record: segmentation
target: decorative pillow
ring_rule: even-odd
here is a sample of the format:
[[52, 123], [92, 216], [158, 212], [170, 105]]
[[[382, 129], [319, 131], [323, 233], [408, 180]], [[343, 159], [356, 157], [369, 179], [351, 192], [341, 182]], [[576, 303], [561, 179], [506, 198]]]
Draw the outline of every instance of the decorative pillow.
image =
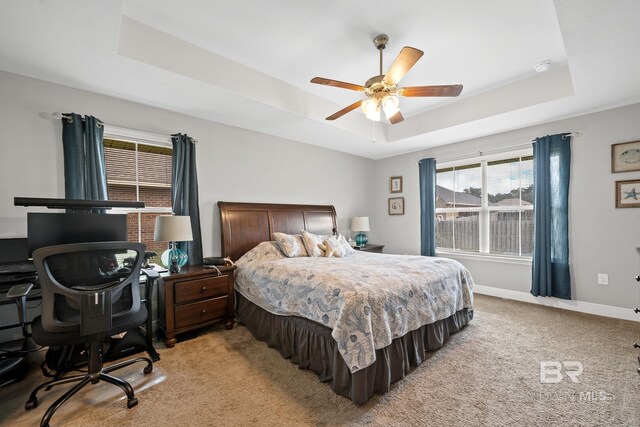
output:
[[343, 256], [346, 255], [352, 254], [356, 252], [356, 250], [352, 247], [344, 236], [345, 235], [339, 235], [338, 237], [341, 247], [343, 251]]
[[298, 234], [296, 235], [291, 235], [278, 232], [274, 232], [273, 236], [285, 256], [290, 257], [305, 257], [309, 255], [302, 240], [302, 236]]
[[318, 244], [322, 244], [325, 239], [330, 236], [315, 235], [317, 234], [310, 233], [305, 230], [302, 230], [302, 240], [309, 256], [312, 257], [322, 257], [326, 254], [318, 247]]
[[322, 242], [319, 246], [319, 248], [324, 251], [324, 257], [332, 257], [341, 258], [342, 254], [339, 248], [333, 245], [337, 243], [335, 238], [332, 237], [334, 236], [330, 236]]
[[341, 252], [340, 250], [332, 246], [331, 242], [327, 239], [325, 239], [322, 243], [317, 245], [319, 249], [323, 251], [324, 253], [324, 257], [332, 257], [340, 258], [342, 257]]
[[323, 243], [327, 246], [333, 251], [333, 255], [337, 257], [343, 257], [347, 255], [355, 252], [355, 250], [350, 246], [342, 234], [337, 237], [335, 236], [330, 236], [325, 239]]

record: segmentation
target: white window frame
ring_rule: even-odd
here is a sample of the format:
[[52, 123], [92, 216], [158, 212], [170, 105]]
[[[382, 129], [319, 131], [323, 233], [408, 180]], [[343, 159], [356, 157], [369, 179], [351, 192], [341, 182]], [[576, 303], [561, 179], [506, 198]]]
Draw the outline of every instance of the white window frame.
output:
[[[138, 172], [138, 144], [163, 147], [172, 149], [173, 147], [170, 135], [165, 135], [125, 128], [105, 124], [104, 129], [103, 138], [133, 143], [136, 147], [135, 153], [136, 159], [135, 163], [136, 167], [135, 175], [136, 177], [136, 200], [139, 201], [139, 190], [140, 186]], [[147, 207], [143, 208], [112, 208], [106, 212], [113, 214], [121, 214], [138, 213], [138, 242], [141, 242], [141, 223], [142, 225], [141, 215], [145, 213], [172, 214], [172, 207]]]
[[[453, 224], [453, 248], [436, 248], [437, 254], [450, 255], [461, 255], [466, 258], [478, 257], [505, 260], [513, 260], [516, 264], [520, 261], [531, 262], [532, 257], [528, 255], [522, 255], [522, 241], [521, 236], [522, 228], [522, 212], [535, 210], [533, 205], [504, 206], [489, 206], [487, 189], [488, 183], [488, 173], [487, 169], [490, 162], [516, 158], [529, 157], [533, 155], [532, 147], [525, 149], [478, 157], [467, 158], [449, 162], [437, 163], [436, 170], [442, 169], [460, 167], [473, 164], [480, 164], [482, 193], [481, 198], [481, 207], [463, 208], [436, 208], [435, 212], [436, 216], [441, 213], [479, 212], [479, 251], [477, 252], [455, 249], [455, 220]], [[519, 212], [518, 231], [519, 255], [490, 253], [490, 212]], [[518, 178], [522, 179], [521, 170]], [[519, 186], [521, 192], [522, 185], [520, 181]], [[455, 173], [454, 175], [454, 189], [455, 187]]]

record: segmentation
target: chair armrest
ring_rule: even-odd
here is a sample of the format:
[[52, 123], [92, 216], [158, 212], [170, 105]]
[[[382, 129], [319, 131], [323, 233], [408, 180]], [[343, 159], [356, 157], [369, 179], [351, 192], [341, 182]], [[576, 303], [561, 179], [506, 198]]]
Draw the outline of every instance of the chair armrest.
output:
[[27, 329], [26, 321], [27, 317], [27, 306], [26, 308], [27, 294], [30, 292], [34, 285], [32, 283], [28, 282], [21, 284], [12, 286], [9, 290], [7, 294], [7, 298], [14, 300], [17, 306], [18, 310], [19, 321], [21, 325], [22, 331], [24, 337], [29, 337], [30, 335]]
[[17, 299], [26, 296], [30, 292], [34, 285], [28, 282], [21, 284], [12, 286], [9, 290], [7, 294], [7, 299]]

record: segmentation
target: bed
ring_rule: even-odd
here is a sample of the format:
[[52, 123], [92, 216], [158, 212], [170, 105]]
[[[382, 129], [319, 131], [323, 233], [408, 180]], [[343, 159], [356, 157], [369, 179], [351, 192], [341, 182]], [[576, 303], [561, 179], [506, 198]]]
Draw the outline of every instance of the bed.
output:
[[427, 358], [427, 352], [439, 349], [452, 334], [463, 328], [473, 317], [472, 279], [465, 268], [455, 261], [441, 258], [375, 254], [360, 252], [341, 258], [285, 257], [272, 239], [274, 232], [296, 234], [303, 230], [322, 235], [338, 233], [334, 206], [265, 204], [219, 202], [221, 221], [223, 254], [237, 262], [236, 283], [236, 314], [257, 339], [264, 341], [301, 368], [312, 370], [337, 393], [359, 404], [365, 403], [374, 393], [383, 393]]

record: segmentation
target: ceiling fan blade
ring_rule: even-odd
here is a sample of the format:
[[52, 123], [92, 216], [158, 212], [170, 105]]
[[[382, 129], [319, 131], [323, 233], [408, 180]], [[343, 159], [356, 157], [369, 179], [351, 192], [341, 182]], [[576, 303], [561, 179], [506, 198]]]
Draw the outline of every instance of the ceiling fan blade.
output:
[[401, 122], [405, 119], [399, 110], [395, 115], [390, 118], [389, 120], [391, 124], [396, 124]]
[[426, 86], [406, 87], [399, 90], [398, 94], [405, 97], [455, 97], [459, 95], [463, 89], [463, 85], [459, 84], [457, 85], [444, 85]]
[[350, 83], [335, 80], [319, 77], [314, 77], [310, 82], [313, 83], [325, 85], [342, 88], [357, 91], [364, 91], [365, 87], [358, 85]]
[[390, 85], [396, 85], [408, 72], [423, 55], [424, 53], [420, 50], [410, 47], [405, 46], [398, 55], [385, 76], [383, 82]]
[[331, 115], [326, 118], [326, 120], [334, 120], [348, 113], [357, 108], [362, 104], [363, 100], [360, 100], [356, 102]]

